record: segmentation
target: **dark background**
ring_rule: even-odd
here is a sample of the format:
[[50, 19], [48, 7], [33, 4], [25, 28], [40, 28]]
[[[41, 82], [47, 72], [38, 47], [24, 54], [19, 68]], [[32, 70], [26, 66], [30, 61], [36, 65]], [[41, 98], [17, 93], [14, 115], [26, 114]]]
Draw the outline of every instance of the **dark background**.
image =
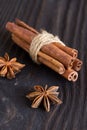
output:
[[[26, 67], [20, 72], [22, 73], [17, 74], [15, 79], [9, 80], [5, 78], [0, 78], [0, 130], [87, 130], [87, 73], [87, 34], [87, 0], [0, 0], [0, 56], [3, 56], [5, 52], [8, 52], [11, 58], [13, 57], [17, 57], [19, 62], [26, 64]], [[59, 75], [43, 65], [39, 66], [32, 62], [32, 61], [27, 53], [15, 44], [13, 42], [11, 39], [10, 34], [5, 28], [7, 21], [14, 21], [16, 17], [24, 21], [31, 26], [39, 30], [42, 28], [54, 34], [59, 35], [60, 39], [65, 42], [69, 46], [75, 48], [79, 50], [79, 58], [83, 60], [84, 63], [82, 69], [79, 73], [79, 79], [74, 83], [68, 81]], [[48, 113], [41, 107], [38, 109], [32, 109], [30, 106], [30, 102], [25, 96], [27, 93], [33, 90], [33, 86], [38, 84], [43, 85], [48, 84], [49, 86], [56, 85], [60, 86], [60, 98], [64, 103], [61, 105], [51, 107], [51, 111]]]

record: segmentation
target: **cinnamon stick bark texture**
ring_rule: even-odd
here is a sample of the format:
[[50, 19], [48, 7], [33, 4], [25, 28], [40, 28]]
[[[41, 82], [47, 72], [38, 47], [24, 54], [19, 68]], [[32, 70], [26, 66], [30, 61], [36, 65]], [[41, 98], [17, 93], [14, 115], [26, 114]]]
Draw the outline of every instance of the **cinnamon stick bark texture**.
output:
[[54, 45], [55, 45], [62, 50], [73, 57], [73, 58], [77, 58], [78, 56], [78, 51], [75, 49], [71, 48], [67, 46], [64, 46], [59, 43], [54, 43]]
[[[63, 64], [62, 64], [51, 57], [41, 52], [38, 53], [38, 58], [39, 62], [40, 62], [46, 65], [50, 68], [57, 72], [57, 73], [62, 74], [65, 72], [65, 68], [64, 68]], [[26, 51], [29, 52], [28, 48], [29, 48], [28, 44], [24, 41], [17, 37], [16, 35], [12, 34], [12, 37], [13, 41], [17, 43], [17, 45], [18, 45]], [[22, 45], [22, 46], [21, 47], [21, 45]]]
[[[79, 71], [80, 70], [82, 65], [82, 61], [77, 58], [78, 56], [78, 51], [75, 49], [69, 47], [58, 42], [51, 42], [51, 43], [47, 45], [43, 45], [37, 54], [37, 59], [39, 63], [43, 63], [44, 64], [55, 71], [56, 72], [60, 74], [68, 80], [71, 81], [76, 81], [78, 77], [78, 75], [77, 71]], [[33, 39], [39, 34], [40, 34], [40, 33], [22, 21], [21, 22], [18, 18], [17, 20], [16, 18], [15, 23], [9, 22], [6, 24], [6, 29], [11, 32], [12, 38], [15, 43], [29, 53], [30, 51], [30, 47]]]

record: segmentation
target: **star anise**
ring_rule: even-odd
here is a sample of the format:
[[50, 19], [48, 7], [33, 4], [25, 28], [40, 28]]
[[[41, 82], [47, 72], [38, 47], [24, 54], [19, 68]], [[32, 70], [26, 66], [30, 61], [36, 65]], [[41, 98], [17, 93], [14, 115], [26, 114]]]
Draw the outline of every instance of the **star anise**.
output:
[[19, 72], [20, 72], [20, 71], [25, 65], [18, 62], [17, 63], [17, 58], [15, 58], [9, 59], [9, 56], [6, 52], [4, 56], [5, 57], [0, 57], [0, 76], [5, 77], [7, 77], [9, 79], [15, 78], [15, 74]]
[[60, 104], [63, 102], [58, 98], [59, 92], [56, 91], [60, 88], [57, 86], [52, 86], [47, 89], [47, 84], [44, 89], [43, 87], [38, 85], [39, 86], [34, 86], [34, 90], [36, 91], [29, 93], [31, 94], [26, 95], [26, 97], [30, 99], [34, 99], [32, 104], [31, 107], [34, 108], [38, 108], [38, 107], [43, 99], [43, 103], [46, 110], [48, 113], [50, 110], [50, 101], [54, 102], [52, 103]]

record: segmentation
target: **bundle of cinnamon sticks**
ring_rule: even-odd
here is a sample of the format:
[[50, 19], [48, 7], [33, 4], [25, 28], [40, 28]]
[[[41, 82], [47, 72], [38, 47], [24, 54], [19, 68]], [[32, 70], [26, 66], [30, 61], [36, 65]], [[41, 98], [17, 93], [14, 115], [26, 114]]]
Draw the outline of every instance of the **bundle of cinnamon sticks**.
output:
[[[70, 81], [76, 81], [78, 77], [78, 72], [81, 68], [82, 64], [82, 61], [77, 58], [78, 56], [78, 51], [75, 49], [69, 47], [65, 45], [64, 47], [62, 44], [61, 44], [57, 42], [54, 42], [47, 45], [44, 45], [40, 50], [38, 53], [38, 57], [37, 57], [39, 62], [44, 64], [58, 73]], [[16, 19], [14, 24], [13, 22], [8, 22], [6, 25], [6, 29], [11, 32], [12, 38], [13, 41], [19, 46], [29, 53], [29, 48], [33, 39], [35, 39], [33, 38], [39, 34], [40, 33], [22, 21], [18, 19]]]

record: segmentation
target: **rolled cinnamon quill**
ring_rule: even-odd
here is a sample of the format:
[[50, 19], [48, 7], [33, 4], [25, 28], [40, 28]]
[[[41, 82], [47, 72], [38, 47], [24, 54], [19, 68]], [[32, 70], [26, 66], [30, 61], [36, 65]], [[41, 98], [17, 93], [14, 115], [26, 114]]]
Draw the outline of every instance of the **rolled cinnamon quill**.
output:
[[71, 81], [75, 82], [78, 78], [78, 73], [72, 69], [66, 69], [62, 76], [63, 76], [70, 81]]
[[48, 44], [50, 45], [44, 45], [41, 50], [43, 52], [47, 54], [48, 55], [49, 55], [57, 60], [58, 60], [67, 68], [71, 68], [73, 65], [73, 63], [75, 59], [71, 56], [66, 53], [52, 44]]
[[79, 71], [81, 69], [83, 62], [81, 60], [77, 59], [76, 58], [73, 64], [73, 69], [77, 71]]
[[[38, 54], [38, 58], [39, 62], [43, 63], [44, 64], [55, 71], [60, 74], [63, 74], [65, 71], [64, 65], [51, 57], [47, 55], [42, 52], [39, 51]], [[29, 52], [29, 44], [16, 36], [17, 35], [12, 34], [12, 38], [14, 42], [26, 51]]]
[[[75, 71], [79, 71], [80, 70], [82, 65], [82, 61], [77, 58], [78, 54], [78, 51], [75, 49], [69, 47], [58, 42], [59, 43], [55, 42], [51, 42], [50, 44], [44, 45], [43, 45], [37, 54], [37, 58], [38, 62], [45, 64], [47, 66], [63, 76], [64, 77], [70, 81], [76, 81], [78, 77], [78, 73]], [[16, 19], [16, 23], [8, 22], [6, 25], [6, 29], [10, 31], [12, 34], [12, 38], [15, 43], [29, 53], [30, 53], [30, 48], [32, 40], [39, 34], [40, 34], [40, 33], [22, 21], [21, 21], [18, 19]]]
[[[50, 45], [44, 45], [41, 49], [41, 51], [50, 56], [56, 59], [60, 62], [65, 65], [66, 68], [71, 67], [72, 67], [73, 61], [74, 63], [74, 58], [69, 55], [60, 49], [58, 48], [53, 44], [48, 44]], [[14, 23], [12, 23], [8, 22], [6, 26], [6, 27], [9, 31], [13, 33], [20, 38], [25, 41], [30, 45], [30, 44], [33, 39], [37, 34], [36, 35], [34, 31], [34, 34], [31, 29], [31, 32], [30, 30], [28, 31], [27, 29], [20, 27]]]
[[56, 46], [65, 52], [70, 55], [74, 58], [77, 58], [78, 56], [78, 51], [75, 49], [69, 47], [65, 45], [64, 47], [62, 44], [58, 43], [54, 43], [55, 47]]

